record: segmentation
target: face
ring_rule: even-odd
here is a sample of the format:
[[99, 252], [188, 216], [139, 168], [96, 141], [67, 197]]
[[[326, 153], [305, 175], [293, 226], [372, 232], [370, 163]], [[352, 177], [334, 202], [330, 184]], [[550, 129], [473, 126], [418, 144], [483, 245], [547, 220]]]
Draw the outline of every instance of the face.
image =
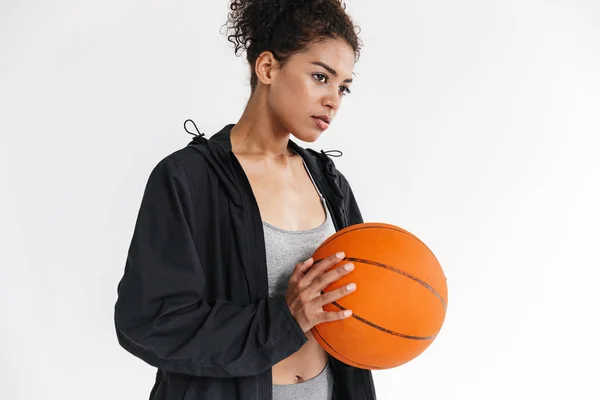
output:
[[[307, 142], [315, 142], [333, 121], [340, 107], [344, 97], [349, 95], [355, 61], [355, 54], [351, 46], [341, 39], [330, 39], [311, 44], [305, 52], [293, 54], [282, 68], [273, 67], [268, 74], [259, 75], [259, 84], [268, 83], [264, 87], [267, 91], [267, 102], [272, 114], [286, 131], [291, 133], [300, 140]], [[260, 68], [260, 60], [256, 67]]]

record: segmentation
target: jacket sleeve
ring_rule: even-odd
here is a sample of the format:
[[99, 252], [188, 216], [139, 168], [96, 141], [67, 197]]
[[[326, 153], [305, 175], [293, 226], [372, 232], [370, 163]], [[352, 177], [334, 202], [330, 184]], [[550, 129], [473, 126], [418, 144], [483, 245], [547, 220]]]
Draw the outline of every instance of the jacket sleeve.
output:
[[282, 296], [261, 299], [255, 304], [242, 305], [223, 300], [203, 301], [202, 296], [203, 289], [207, 284], [204, 272], [206, 268], [219, 268], [219, 265], [202, 265], [195, 241], [193, 219], [192, 194], [187, 174], [177, 160], [167, 157], [154, 168], [147, 182], [126, 261], [124, 274], [117, 287], [117, 299], [114, 310], [114, 319], [118, 341], [124, 349], [153, 366], [166, 371], [206, 377], [234, 377], [257, 375], [298, 350], [308, 340], [291, 314]]

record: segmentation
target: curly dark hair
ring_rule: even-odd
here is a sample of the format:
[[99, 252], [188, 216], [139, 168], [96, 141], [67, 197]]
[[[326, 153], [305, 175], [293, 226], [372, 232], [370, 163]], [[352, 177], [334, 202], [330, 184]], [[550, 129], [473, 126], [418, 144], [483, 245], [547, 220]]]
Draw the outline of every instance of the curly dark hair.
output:
[[229, 6], [228, 20], [226, 25], [228, 33], [227, 38], [235, 47], [235, 53], [246, 51], [247, 59], [251, 69], [251, 91], [254, 92], [257, 84], [257, 77], [254, 71], [254, 65], [259, 55], [264, 51], [271, 51], [279, 63], [283, 67], [291, 55], [305, 50], [310, 43], [328, 39], [343, 39], [351, 46], [355, 53], [355, 60], [359, 60], [362, 43], [358, 36], [360, 29], [352, 21], [345, 11], [347, 5], [341, 0], [232, 0]]

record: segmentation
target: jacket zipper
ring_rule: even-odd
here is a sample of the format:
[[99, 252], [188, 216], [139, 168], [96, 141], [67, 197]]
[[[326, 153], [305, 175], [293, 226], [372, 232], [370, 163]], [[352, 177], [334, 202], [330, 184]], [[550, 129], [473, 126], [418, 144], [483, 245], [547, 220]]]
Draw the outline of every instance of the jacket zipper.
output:
[[[251, 205], [250, 209], [248, 211], [250, 215], [250, 220], [254, 234], [254, 238], [249, 240], [249, 252], [252, 254], [253, 264], [255, 272], [254, 293], [256, 298], [252, 298], [253, 303], [258, 297], [258, 285], [260, 281], [260, 272], [258, 256], [258, 246], [251, 241], [257, 241], [259, 237], [264, 237], [264, 232], [260, 232], [262, 225], [257, 223], [256, 216], [261, 214], [250, 183], [246, 174], [241, 164], [233, 152], [231, 152], [231, 156], [234, 158], [238, 169], [238, 173], [243, 177], [244, 184], [246, 185], [246, 195]], [[272, 391], [270, 388], [269, 377], [271, 373], [271, 369], [264, 372], [265, 377], [259, 376], [258, 395], [258, 400], [272, 400]], [[263, 242], [263, 244], [263, 250], [265, 247]]]

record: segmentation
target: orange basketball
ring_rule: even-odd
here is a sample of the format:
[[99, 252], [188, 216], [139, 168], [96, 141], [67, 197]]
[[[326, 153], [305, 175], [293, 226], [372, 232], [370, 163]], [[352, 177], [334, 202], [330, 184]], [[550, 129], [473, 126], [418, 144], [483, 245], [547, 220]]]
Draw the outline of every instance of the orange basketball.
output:
[[315, 262], [340, 251], [345, 252], [345, 259], [332, 268], [351, 262], [355, 265], [354, 270], [324, 290], [325, 293], [353, 282], [357, 285], [356, 290], [337, 301], [324, 306], [325, 311], [353, 310], [352, 316], [343, 320], [321, 323], [311, 330], [314, 337], [329, 354], [347, 364], [364, 369], [386, 369], [395, 367], [414, 359], [430, 345], [440, 330], [446, 314], [447, 294], [446, 278], [438, 261], [429, 248], [413, 234], [396, 226], [380, 223], [363, 223], [340, 230], [324, 242], [313, 254]]

